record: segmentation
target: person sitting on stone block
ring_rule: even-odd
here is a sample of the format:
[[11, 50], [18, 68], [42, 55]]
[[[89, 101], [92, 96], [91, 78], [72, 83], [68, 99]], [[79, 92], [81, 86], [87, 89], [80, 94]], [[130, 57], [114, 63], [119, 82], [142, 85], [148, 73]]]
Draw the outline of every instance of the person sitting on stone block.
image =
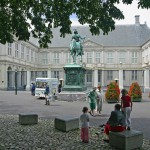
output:
[[110, 116], [104, 128], [104, 136], [107, 137], [103, 140], [106, 142], [109, 142], [109, 133], [110, 131], [115, 132], [121, 132], [125, 130], [126, 129], [125, 126], [125, 122], [123, 112], [121, 110], [121, 106], [120, 104], [116, 104], [114, 107], [114, 111], [112, 111]]

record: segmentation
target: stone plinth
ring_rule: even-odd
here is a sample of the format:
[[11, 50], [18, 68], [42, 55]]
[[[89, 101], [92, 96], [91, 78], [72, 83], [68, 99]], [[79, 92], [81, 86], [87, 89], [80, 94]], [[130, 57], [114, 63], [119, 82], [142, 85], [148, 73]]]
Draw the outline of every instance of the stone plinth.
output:
[[143, 133], [139, 131], [131, 130], [132, 131], [116, 132], [110, 132], [109, 137], [109, 142], [110, 146], [112, 146], [119, 149], [124, 150], [129, 150], [138, 148], [142, 147], [143, 141]]
[[82, 92], [74, 92], [66, 91], [62, 91], [62, 92], [58, 94], [57, 98], [58, 100], [69, 101], [85, 100], [86, 100], [86, 93]]
[[79, 118], [70, 116], [59, 116], [61, 117], [56, 117], [55, 120], [55, 128], [61, 131], [67, 132], [68, 131], [76, 129], [79, 129]]
[[38, 122], [38, 115], [33, 113], [20, 113], [19, 116], [19, 123], [22, 125], [28, 125], [37, 124]]
[[65, 74], [65, 78], [64, 87], [61, 89], [64, 91], [86, 91], [87, 87], [86, 89], [85, 82], [85, 70], [86, 72], [85, 67], [84, 69], [81, 65], [77, 64], [67, 64], [69, 65], [65, 65], [64, 68]]

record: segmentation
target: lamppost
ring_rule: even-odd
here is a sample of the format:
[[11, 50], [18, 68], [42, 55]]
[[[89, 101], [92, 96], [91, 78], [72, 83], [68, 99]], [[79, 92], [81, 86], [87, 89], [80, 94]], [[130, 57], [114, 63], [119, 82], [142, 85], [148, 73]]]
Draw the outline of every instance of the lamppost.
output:
[[17, 70], [15, 70], [15, 95], [17, 95]]

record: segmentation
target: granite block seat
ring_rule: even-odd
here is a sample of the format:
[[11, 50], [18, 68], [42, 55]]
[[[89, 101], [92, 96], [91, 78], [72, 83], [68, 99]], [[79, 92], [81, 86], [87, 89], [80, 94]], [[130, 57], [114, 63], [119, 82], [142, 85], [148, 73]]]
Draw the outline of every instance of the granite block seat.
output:
[[128, 131], [118, 132], [110, 132], [109, 137], [109, 142], [110, 146], [112, 146], [121, 150], [130, 150], [142, 147], [143, 141], [143, 133], [141, 131], [131, 130], [130, 131], [126, 130]]
[[78, 129], [79, 129], [79, 118], [70, 116], [59, 116], [61, 117], [56, 117], [55, 120], [55, 129], [59, 129], [58, 130], [66, 132], [71, 130]]
[[38, 122], [38, 115], [34, 113], [20, 113], [19, 116], [19, 123], [22, 125], [28, 125], [37, 124]]

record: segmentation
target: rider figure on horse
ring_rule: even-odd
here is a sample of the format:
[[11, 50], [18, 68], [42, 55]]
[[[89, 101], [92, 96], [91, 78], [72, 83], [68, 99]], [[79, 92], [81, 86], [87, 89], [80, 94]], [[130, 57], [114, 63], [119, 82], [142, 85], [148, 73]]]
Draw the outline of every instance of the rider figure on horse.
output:
[[81, 60], [82, 59], [82, 55], [84, 55], [83, 50], [83, 49], [80, 39], [85, 39], [85, 37], [81, 37], [78, 33], [78, 32], [75, 28], [74, 33], [72, 36], [72, 40], [70, 48], [71, 54], [73, 58], [74, 63], [76, 61], [76, 57], [79, 56], [81, 56]]

